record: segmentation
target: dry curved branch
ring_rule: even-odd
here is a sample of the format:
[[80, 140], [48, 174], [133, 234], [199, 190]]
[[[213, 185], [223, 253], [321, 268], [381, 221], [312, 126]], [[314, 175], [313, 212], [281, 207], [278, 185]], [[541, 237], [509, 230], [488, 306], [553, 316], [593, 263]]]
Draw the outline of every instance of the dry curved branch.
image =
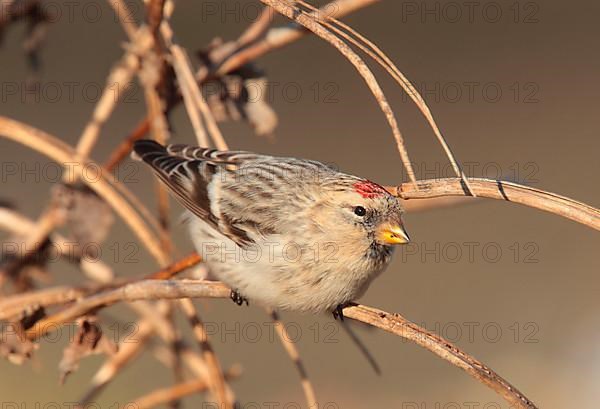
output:
[[315, 17], [318, 21], [329, 29], [356, 46], [368, 55], [388, 72], [390, 75], [410, 97], [426, 119], [447, 156], [457, 176], [463, 178], [468, 188], [469, 186], [467, 178], [455, 157], [450, 147], [443, 136], [433, 116], [429, 107], [421, 95], [414, 86], [385, 53], [371, 41], [348, 25], [325, 13], [319, 13], [317, 8], [301, 0], [296, 2], [314, 12], [308, 15]]
[[[469, 178], [470, 185], [477, 196], [507, 201], [517, 203], [542, 210], [559, 215], [600, 231], [600, 210], [581, 202], [553, 193], [511, 182], [478, 178]], [[414, 199], [421, 199], [452, 196], [469, 196], [460, 178], [445, 178], [443, 179], [422, 180], [416, 183], [405, 183], [399, 186], [386, 187], [390, 192], [405, 200]]]
[[39, 321], [27, 331], [27, 337], [31, 339], [37, 339], [44, 335], [57, 329], [62, 325], [72, 321], [78, 317], [96, 309], [108, 306], [121, 301], [132, 301], [166, 299], [195, 298], [228, 298], [231, 290], [225, 285], [219, 282], [209, 282], [194, 280], [145, 280], [139, 282], [128, 284], [118, 288], [98, 293], [78, 301], [71, 306], [53, 315]]
[[38, 305], [44, 307], [55, 305], [64, 304], [71, 302], [84, 296], [87, 292], [77, 287], [63, 286], [58, 286], [50, 288], [7, 296], [2, 298], [0, 302], [0, 320], [5, 320], [17, 316], [29, 306], [34, 305]]
[[156, 272], [143, 275], [137, 278], [116, 278], [109, 284], [101, 284], [95, 283], [78, 286], [61, 286], [46, 288], [21, 294], [16, 294], [4, 297], [0, 301], [0, 320], [5, 320], [15, 316], [32, 306], [48, 307], [72, 302], [99, 291], [111, 289], [133, 282], [145, 279], [150, 280], [167, 280], [172, 278], [177, 274], [197, 264], [201, 261], [201, 257], [197, 253], [193, 253]]
[[[0, 135], [33, 149], [66, 166], [71, 166], [69, 170], [80, 174], [86, 166], [94, 163], [88, 160], [78, 160], [77, 155], [72, 147], [60, 140], [38, 129], [14, 120], [0, 116]], [[106, 170], [102, 169], [99, 180], [87, 180], [87, 178], [81, 178], [84, 183], [102, 197], [129, 226], [160, 264], [167, 265], [169, 256], [164, 252], [154, 234], [138, 214], [112, 187], [119, 185]], [[121, 186], [121, 193], [125, 188]]]
[[390, 314], [381, 310], [361, 305], [353, 305], [344, 309], [344, 316], [376, 327], [414, 342], [447, 361], [463, 370], [501, 395], [513, 408], [533, 409], [537, 407], [518, 390], [489, 367], [467, 354], [445, 339], [417, 325], [398, 314]]
[[416, 179], [408, 153], [405, 146], [404, 139], [398, 127], [397, 121], [384, 93], [379, 84], [376, 78], [368, 67], [360, 57], [344, 42], [333, 34], [311, 17], [301, 13], [295, 8], [289, 4], [285, 3], [280, 0], [260, 0], [265, 4], [270, 6], [281, 14], [300, 24], [335, 47], [339, 52], [351, 62], [365, 81], [377, 101], [391, 128], [397, 144], [397, 147], [408, 176], [411, 181], [415, 182]]
[[[523, 409], [536, 409], [535, 405], [507, 381], [483, 364], [446, 340], [426, 330], [398, 315], [359, 305], [352, 305], [344, 309], [345, 316], [387, 331], [416, 343], [454, 365], [460, 368], [504, 397], [510, 404]], [[123, 301], [129, 302], [143, 300], [194, 298], [228, 298], [231, 290], [223, 283], [197, 280], [146, 280], [129, 284], [119, 288], [99, 293], [83, 299], [55, 315], [38, 322], [25, 333], [29, 339], [36, 339], [48, 332], [58, 329], [60, 325], [71, 321], [91, 311]]]

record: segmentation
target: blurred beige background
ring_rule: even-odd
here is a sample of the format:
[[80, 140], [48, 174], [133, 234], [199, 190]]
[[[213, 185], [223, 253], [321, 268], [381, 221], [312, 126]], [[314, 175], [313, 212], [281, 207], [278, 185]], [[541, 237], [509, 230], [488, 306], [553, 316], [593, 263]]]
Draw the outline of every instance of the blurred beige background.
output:
[[[593, 1], [473, 2], [396, 1], [386, 0], [343, 19], [382, 47], [424, 95], [453, 149], [471, 176], [502, 176], [599, 206], [600, 146], [598, 105], [600, 56], [597, 51], [599, 4]], [[486, 201], [478, 204], [406, 216], [406, 222], [416, 246], [397, 253], [393, 264], [361, 301], [400, 314], [446, 337], [499, 372], [543, 408], [598, 408], [600, 373], [600, 269], [598, 232], [558, 217], [508, 203]], [[258, 65], [267, 71], [272, 90], [271, 101], [281, 120], [273, 142], [256, 137], [246, 124], [236, 123], [221, 126], [231, 147], [319, 159], [387, 185], [400, 182], [402, 171], [394, 142], [384, 118], [355, 69], [332, 48], [316, 38], [306, 38], [259, 60]], [[412, 344], [374, 330], [357, 330], [382, 366], [383, 376], [374, 375], [354, 346], [328, 315], [315, 317], [287, 313], [282, 315], [295, 337], [323, 408], [505, 408], [504, 401], [461, 371]], [[0, 52], [1, 114], [23, 121], [74, 143], [92, 114], [95, 93], [120, 55], [125, 36], [106, 2], [73, 2], [71, 16], [65, 1], [51, 3], [64, 14], [50, 27], [42, 56], [41, 84], [57, 84], [63, 95], [55, 100], [51, 88], [38, 100], [7, 93], [7, 84], [15, 84], [20, 93], [28, 73], [20, 46], [25, 25], [10, 27]], [[214, 334], [213, 341], [225, 367], [240, 361], [245, 374], [232, 384], [245, 407], [305, 408], [297, 373], [278, 342], [270, 337], [268, 321], [258, 307], [238, 308], [226, 300], [198, 303]], [[58, 387], [57, 365], [67, 336], [55, 342], [45, 342], [32, 363], [17, 367], [0, 361], [0, 395], [3, 407], [36, 408], [64, 407], [82, 395], [102, 359], [89, 357], [63, 387]], [[256, 1], [178, 1], [173, 19], [178, 40], [192, 52], [207, 45], [215, 36], [233, 40], [256, 16]], [[447, 162], [417, 109], [380, 68], [375, 68], [394, 108], [420, 177], [436, 177]], [[124, 407], [132, 398], [172, 381], [172, 374], [148, 355], [126, 370], [96, 401], [100, 408]], [[2, 199], [9, 199], [32, 218], [39, 214], [51, 188], [49, 177], [2, 175]], [[138, 88], [107, 123], [93, 157], [102, 162], [144, 112], [143, 94]], [[125, 245], [135, 240], [122, 223], [116, 223], [102, 257], [124, 276], [157, 268], [142, 247], [128, 264], [121, 253]], [[12, 142], [0, 139], [1, 162], [48, 169], [46, 159]], [[153, 186], [149, 172], [136, 166], [122, 169], [121, 179], [153, 207]], [[174, 142], [194, 143], [194, 136], [181, 106], [173, 113]], [[106, 310], [102, 316], [122, 322], [106, 332], [119, 336], [132, 317], [126, 309], [117, 307]], [[78, 281], [77, 273], [61, 264], [52, 266], [58, 283]], [[182, 226], [174, 226], [181, 255], [192, 249]], [[203, 407], [200, 398], [187, 399], [186, 407]], [[74, 82], [74, 98], [68, 96], [68, 82]], [[181, 211], [173, 204], [174, 219]]]

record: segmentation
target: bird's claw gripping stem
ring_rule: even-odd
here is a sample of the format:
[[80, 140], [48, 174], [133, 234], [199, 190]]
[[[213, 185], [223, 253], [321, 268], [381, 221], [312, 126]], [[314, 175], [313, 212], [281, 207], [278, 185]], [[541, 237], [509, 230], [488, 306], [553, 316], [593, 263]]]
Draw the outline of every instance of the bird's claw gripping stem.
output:
[[240, 306], [244, 303], [246, 303], [247, 307], [249, 304], [248, 299], [244, 297], [235, 290], [231, 290], [230, 297], [233, 302], [239, 306]]
[[344, 319], [343, 308], [347, 305], [341, 304], [339, 304], [333, 311], [332, 313], [335, 320], [339, 319], [338, 318], [342, 321], [344, 321]]

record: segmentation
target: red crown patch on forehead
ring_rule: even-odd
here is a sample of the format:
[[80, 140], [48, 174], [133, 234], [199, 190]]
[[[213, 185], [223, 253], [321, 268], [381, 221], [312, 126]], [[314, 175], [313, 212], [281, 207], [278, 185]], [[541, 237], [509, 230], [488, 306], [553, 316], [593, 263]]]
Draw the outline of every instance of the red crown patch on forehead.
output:
[[360, 181], [353, 184], [354, 190], [364, 198], [373, 198], [377, 197], [382, 196], [388, 193], [382, 186], [376, 183], [366, 180], [364, 181]]

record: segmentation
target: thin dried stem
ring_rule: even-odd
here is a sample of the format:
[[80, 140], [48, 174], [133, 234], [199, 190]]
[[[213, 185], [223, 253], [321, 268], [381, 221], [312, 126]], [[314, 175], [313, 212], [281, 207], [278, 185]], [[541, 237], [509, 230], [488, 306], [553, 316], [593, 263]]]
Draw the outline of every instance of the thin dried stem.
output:
[[31, 306], [36, 305], [43, 307], [65, 304], [80, 298], [90, 292], [77, 287], [63, 286], [58, 286], [39, 290], [26, 292], [4, 297], [0, 301], [0, 320], [5, 320], [16, 317]]
[[[494, 390], [515, 407], [525, 409], [536, 409], [535, 405], [512, 385], [489, 368], [448, 341], [409, 321], [397, 314], [392, 314], [366, 306], [352, 305], [344, 309], [344, 316], [376, 327], [414, 342], [454, 365], [464, 370], [474, 378]], [[50, 331], [58, 329], [60, 325], [69, 322], [90, 311], [125, 301], [129, 302], [143, 300], [194, 298], [228, 298], [231, 290], [222, 283], [196, 280], [176, 280], [164, 281], [149, 280], [125, 285], [117, 289], [102, 292], [79, 301], [54, 316], [41, 320], [25, 332], [28, 338], [35, 339]]]
[[[169, 50], [172, 58], [172, 64], [178, 79], [185, 104], [193, 124], [196, 132], [200, 132], [201, 125], [205, 125], [216, 147], [221, 150], [227, 150], [228, 147], [222, 134], [219, 129], [210, 109], [199, 88], [194, 76], [190, 59], [185, 50], [181, 47], [174, 43], [172, 30], [166, 20], [161, 25], [161, 32]], [[210, 146], [202, 130], [201, 133], [197, 133], [198, 141], [201, 146]], [[201, 121], [196, 109], [201, 113], [203, 122]]]
[[[201, 378], [200, 378], [185, 382], [169, 387], [155, 390], [141, 397], [134, 400], [131, 404], [137, 409], [149, 409], [159, 405], [167, 403], [171, 401], [180, 399], [193, 394], [205, 391], [208, 389], [207, 381]], [[233, 367], [225, 372], [224, 377], [227, 380], [235, 379], [241, 375], [241, 370], [237, 367]]]
[[265, 33], [268, 29], [273, 19], [275, 13], [272, 8], [265, 6], [257, 18], [240, 36], [236, 42], [236, 45], [239, 49], [255, 41]]
[[152, 133], [155, 140], [164, 144], [170, 137], [165, 113], [167, 103], [164, 99], [164, 95], [161, 95], [158, 90], [159, 85], [165, 80], [166, 67], [164, 59], [164, 45], [161, 37], [159, 34], [159, 28], [163, 18], [163, 13], [165, 4], [165, 0], [151, 0], [147, 2], [146, 7], [149, 30], [152, 35], [153, 43], [152, 49], [142, 55], [142, 68], [139, 75], [140, 81], [144, 87], [149, 121]]
[[[43, 211], [41, 215], [36, 222], [28, 223], [30, 228], [26, 230], [22, 230], [20, 233], [25, 234], [23, 244], [18, 247], [18, 254], [15, 255], [19, 258], [23, 258], [29, 255], [36, 253], [40, 247], [57, 225], [62, 224], [63, 218], [62, 210], [57, 207], [55, 203], [50, 203], [49, 207]], [[6, 217], [8, 213], [4, 212], [1, 214]]]
[[[511, 182], [477, 178], [468, 178], [472, 188], [478, 197], [489, 198], [517, 203], [559, 215], [600, 231], [600, 210], [581, 202], [553, 193]], [[416, 183], [406, 183], [399, 186], [391, 186], [386, 189], [405, 200], [453, 196], [469, 196], [460, 178], [446, 178], [432, 180], [422, 180]]]
[[162, 280], [166, 280], [172, 278], [177, 274], [187, 269], [196, 265], [202, 261], [201, 256], [194, 252], [187, 256], [168, 266], [154, 273], [149, 274], [144, 278], [151, 279]]
[[121, 344], [121, 348], [118, 353], [109, 358], [96, 373], [92, 380], [92, 386], [79, 401], [79, 407], [85, 407], [107, 387], [109, 383], [113, 381], [123, 368], [137, 358], [142, 350], [150, 340], [151, 336], [157, 333], [162, 337], [165, 342], [171, 346], [170, 351], [173, 351], [173, 346], [179, 339], [172, 323], [168, 318], [171, 309], [169, 303], [164, 301], [161, 301], [153, 305], [147, 302], [129, 303], [130, 308], [139, 313], [144, 318], [133, 325], [136, 330], [134, 337], [124, 340]]
[[147, 15], [147, 19], [150, 30], [156, 38], [158, 37], [160, 26], [163, 20], [163, 16], [165, 4], [165, 0], [149, 0], [146, 5]]
[[85, 407], [94, 400], [117, 375], [121, 371], [136, 358], [149, 340], [153, 333], [153, 326], [147, 319], [136, 323], [135, 339], [126, 340], [120, 343], [118, 352], [107, 360], [99, 369], [93, 377], [91, 381], [91, 386], [78, 401], [80, 407]]
[[313, 386], [308, 377], [306, 370], [299, 354], [298, 350], [292, 341], [279, 316], [276, 311], [270, 310], [269, 313], [274, 323], [277, 334], [279, 337], [281, 342], [290, 358], [294, 364], [298, 372], [305, 397], [307, 402], [308, 408], [319, 408], [318, 404]]
[[138, 27], [132, 17], [133, 13], [129, 8], [127, 4], [122, 0], [108, 0], [108, 2], [112, 7], [119, 22], [129, 38], [132, 39], [135, 37]]
[[186, 71], [185, 57], [183, 51], [176, 46], [171, 46], [170, 51], [173, 60], [172, 65], [177, 77], [186, 110], [194, 131], [199, 146], [210, 147], [209, 139], [203, 124], [202, 117], [196, 103], [197, 98], [193, 95], [195, 91], [200, 92], [195, 81], [190, 82], [189, 77]]
[[169, 194], [165, 185], [156, 179], [155, 186], [157, 198], [158, 209], [160, 228], [160, 240], [164, 249], [168, 254], [172, 253], [174, 249], [169, 230], [170, 225], [169, 220]]
[[[99, 179], [81, 178], [82, 171], [92, 166], [96, 169], [100, 166], [88, 160], [79, 161], [73, 148], [56, 138], [40, 130], [10, 119], [0, 116], [0, 135], [8, 138], [46, 155], [55, 161], [65, 166], [69, 172], [73, 173], [107, 202], [114, 210], [129, 226], [156, 259], [163, 265], [168, 264], [168, 257], [151, 231], [133, 208], [114, 190], [112, 186], [121, 185], [106, 171], [101, 169]], [[121, 190], [126, 189], [121, 186]]]
[[480, 203], [482, 202], [473, 197], [468, 196], [466, 197], [438, 197], [415, 200], [403, 200], [403, 208], [406, 213], [415, 213], [451, 207], [456, 207], [471, 204]]
[[[159, 315], [147, 304], [129, 304], [147, 319], [150, 319], [156, 332], [165, 342], [171, 346], [169, 353], [173, 358], [173, 368], [178, 372], [179, 363], [184, 363], [195, 375], [203, 379], [207, 379], [207, 383], [212, 387], [217, 381], [213, 378], [214, 374], [214, 368], [211, 368], [207, 362], [199, 356], [196, 352], [191, 350], [184, 340], [180, 338], [170, 319], [166, 319], [170, 311], [170, 304], [159, 303], [158, 308]], [[227, 384], [223, 381], [225, 397], [223, 401], [230, 402], [232, 406], [235, 401], [235, 397], [232, 391]]]
[[[231, 55], [221, 63], [216, 72], [216, 76], [222, 76], [272, 51], [276, 50], [301, 38], [310, 32], [299, 25], [294, 24], [286, 27], [278, 27], [268, 30], [262, 37], [246, 47]], [[381, 0], [336, 0], [327, 4], [320, 9], [320, 12], [335, 17], [341, 17], [380, 1]]]
[[36, 254], [41, 247], [55, 228], [62, 224], [64, 220], [64, 213], [51, 198], [51, 201], [47, 208], [43, 211], [36, 222], [32, 225], [31, 229], [23, 233], [22, 243], [18, 247], [14, 258], [10, 258], [0, 269], [0, 288], [6, 282], [7, 278], [19, 270], [21, 264], [26, 257]]
[[353, 342], [359, 349], [360, 351], [367, 360], [369, 364], [377, 375], [381, 375], [381, 370], [377, 362], [374, 357], [363, 342], [353, 330], [347, 322], [341, 320], [340, 325], [346, 332]]
[[[69, 307], [53, 315], [39, 321], [26, 332], [29, 339], [36, 339], [47, 333], [55, 330], [78, 317], [98, 308], [105, 307], [124, 300], [133, 301], [159, 299], [169, 299], [192, 298], [200, 293], [202, 297], [213, 298], [224, 298], [229, 296], [231, 290], [222, 283], [191, 280], [172, 280], [166, 281], [146, 280], [139, 282], [125, 285], [121, 287], [96, 294], [80, 300]], [[166, 286], [160, 283], [167, 283]]]
[[[459, 164], [442, 134], [432, 114], [430, 109], [420, 94], [413, 85], [386, 54], [371, 41], [348, 25], [332, 17], [325, 13], [320, 12], [317, 8], [301, 0], [296, 2], [314, 12], [308, 15], [313, 16], [322, 24], [360, 49], [368, 55], [386, 70], [392, 77], [411, 98], [425, 117], [449, 160], [457, 176], [463, 178], [465, 184], [469, 187], [466, 177]], [[341, 29], [337, 28], [338, 25]]]
[[[138, 57], [148, 51], [153, 44], [152, 39], [147, 31], [139, 31], [136, 35], [136, 40], [130, 51], [126, 52], [119, 63], [113, 68], [107, 79], [105, 88], [99, 100], [94, 109], [91, 120], [89, 121], [79, 139], [76, 149], [77, 154], [81, 158], [87, 158], [98, 138], [101, 128], [113, 111], [117, 102], [131, 84], [131, 79], [140, 66]], [[74, 180], [66, 180], [70, 183]]]
[[147, 118], [139, 122], [134, 130], [126, 137], [124, 139], [111, 154], [104, 166], [108, 171], [111, 171], [117, 167], [131, 152], [134, 142], [144, 137], [150, 131], [150, 124]]
[[[168, 346], [173, 356], [173, 365], [169, 366], [173, 373], [175, 383], [181, 383], [184, 379], [181, 356], [182, 335], [176, 328], [175, 321], [175, 317], [173, 313], [173, 303], [166, 300], [161, 300], [156, 303], [151, 303], [143, 301], [128, 304], [130, 308], [137, 312], [145, 320], [149, 320], [152, 324], [156, 333], [158, 333]], [[180, 402], [172, 401], [169, 406], [177, 407]]]
[[[201, 113], [207, 128], [216, 147], [220, 150], [229, 150], [228, 146], [222, 134], [219, 129], [217, 124], [207, 103], [201, 93], [193, 76], [193, 72], [191, 69], [191, 64], [188, 56], [184, 49], [174, 44], [170, 49], [173, 58], [173, 62], [175, 69], [178, 74], [178, 78], [184, 77], [183, 84], [188, 84], [181, 86], [189, 88], [189, 93], [195, 106], [197, 106]], [[183, 93], [185, 98], [187, 91]]]
[[61, 286], [42, 289], [21, 294], [17, 294], [4, 297], [0, 300], [0, 320], [4, 320], [18, 315], [33, 306], [46, 307], [73, 302], [85, 296], [101, 290], [112, 289], [130, 283], [145, 279], [154, 280], [164, 280], [171, 279], [179, 273], [197, 264], [201, 261], [201, 257], [197, 253], [193, 253], [156, 272], [143, 275], [137, 278], [121, 278], [115, 279], [109, 284], [102, 283], [97, 285], [96, 283], [77, 286]]
[[[169, 351], [173, 353], [174, 362], [179, 363], [181, 350], [185, 346], [176, 334], [172, 322], [163, 316], [170, 315], [170, 306], [161, 302], [155, 307], [147, 303], [134, 303], [129, 305], [145, 318], [135, 324], [136, 328], [136, 339], [125, 344], [123, 354], [118, 354], [111, 358], [102, 366], [93, 379], [91, 388], [80, 401], [80, 406], [85, 406], [111, 382], [125, 365], [137, 356], [149, 337], [156, 332], [172, 347]], [[200, 262], [200, 257], [194, 253], [154, 273], [143, 275], [148, 279], [163, 279], [172, 278], [178, 273]], [[174, 364], [173, 368], [178, 375], [180, 369], [178, 364]]]
[[536, 407], [531, 401], [512, 385], [490, 368], [466, 353], [445, 339], [425, 329], [397, 314], [392, 314], [370, 307], [360, 305], [348, 306], [343, 310], [344, 316], [376, 327], [409, 340], [424, 348], [465, 371], [470, 375], [498, 393], [514, 408], [535, 409]]
[[226, 384], [221, 365], [211, 345], [203, 323], [194, 306], [192, 301], [187, 298], [178, 300], [180, 307], [189, 321], [196, 339], [201, 349], [203, 358], [208, 368], [210, 387], [220, 408], [233, 408], [233, 403], [228, 400], [226, 389]]
[[327, 41], [345, 56], [357, 70], [365, 81], [377, 101], [391, 128], [396, 141], [397, 147], [408, 176], [411, 181], [415, 182], [416, 179], [408, 153], [405, 147], [404, 139], [400, 131], [394, 114], [377, 80], [371, 71], [361, 58], [345, 43], [321, 25], [313, 18], [302, 13], [296, 8], [279, 0], [262, 0], [260, 1], [272, 7], [283, 15], [302, 25], [315, 34]]
[[[272, 28], [263, 33], [262, 37], [258, 38], [241, 48], [235, 47], [236, 51], [224, 58], [217, 68], [214, 72], [206, 69], [203, 66], [196, 75], [197, 81], [201, 84], [213, 77], [221, 77], [262, 56], [272, 51], [276, 50], [297, 40], [303, 37], [310, 32], [298, 24], [293, 24], [288, 26]], [[333, 17], [341, 17], [380, 1], [381, 0], [335, 0], [320, 8], [321, 12], [327, 13]], [[149, 125], [146, 118], [140, 122], [137, 129], [142, 130], [146, 133], [149, 129]], [[237, 40], [244, 42], [247, 40], [241, 39]], [[129, 145], [123, 145], [129, 148], [130, 149]], [[268, 6], [267, 9], [272, 10]]]

